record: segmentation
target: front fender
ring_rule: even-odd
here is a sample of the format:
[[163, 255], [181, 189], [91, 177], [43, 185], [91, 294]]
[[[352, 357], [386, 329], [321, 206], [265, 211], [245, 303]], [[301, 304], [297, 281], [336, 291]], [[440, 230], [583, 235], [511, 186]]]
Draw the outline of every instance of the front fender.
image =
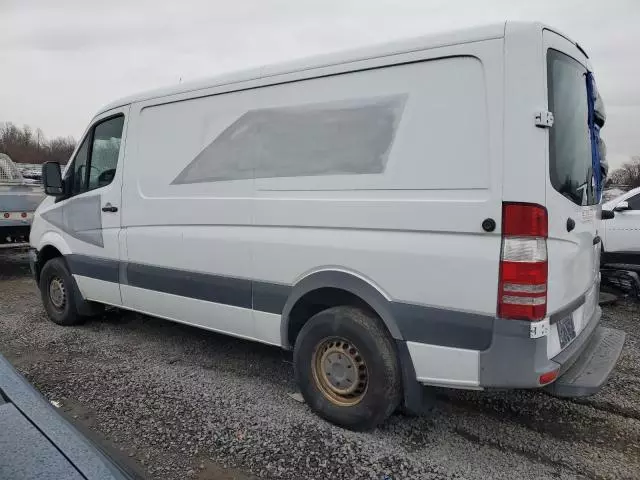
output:
[[39, 252], [47, 246], [51, 246], [55, 248], [63, 255], [67, 255], [71, 254], [71, 250], [61, 234], [55, 231], [49, 230], [40, 235], [37, 235], [37, 231], [34, 232], [32, 227], [32, 233], [30, 238], [31, 246]]

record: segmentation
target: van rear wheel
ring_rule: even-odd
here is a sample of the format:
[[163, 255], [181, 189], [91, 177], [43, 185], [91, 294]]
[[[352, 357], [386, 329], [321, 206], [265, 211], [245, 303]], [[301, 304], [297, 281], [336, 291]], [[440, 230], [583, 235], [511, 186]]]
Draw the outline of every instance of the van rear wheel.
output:
[[84, 317], [78, 315], [74, 295], [74, 288], [73, 279], [62, 257], [58, 257], [48, 260], [42, 269], [40, 277], [40, 288], [43, 304], [48, 316], [54, 323], [66, 326], [79, 324], [84, 321]]
[[343, 306], [324, 310], [313, 316], [304, 326], [297, 337], [294, 352], [294, 360], [296, 379], [305, 400], [315, 413], [333, 423], [354, 430], [365, 430], [373, 428], [382, 422], [396, 409], [401, 399], [401, 378], [400, 369], [393, 341], [378, 317], [359, 308]]

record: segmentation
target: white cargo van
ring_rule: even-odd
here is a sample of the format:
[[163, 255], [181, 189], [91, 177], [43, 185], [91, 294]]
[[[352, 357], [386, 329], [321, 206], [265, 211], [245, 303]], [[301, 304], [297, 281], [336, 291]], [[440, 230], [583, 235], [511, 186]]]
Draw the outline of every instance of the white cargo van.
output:
[[47, 164], [43, 171], [48, 197], [39, 207], [32, 227], [33, 267], [47, 313], [56, 324], [72, 325], [106, 304], [293, 350], [296, 380], [308, 405], [324, 418], [353, 429], [373, 428], [399, 406], [419, 410], [425, 385], [470, 389], [544, 387], [568, 397], [596, 392], [613, 368], [624, 343], [624, 333], [599, 326], [598, 167], [594, 168], [593, 87], [586, 54], [574, 41], [538, 23], [505, 23], [245, 72], [121, 99], [99, 111], [91, 123], [63, 175], [56, 164]]

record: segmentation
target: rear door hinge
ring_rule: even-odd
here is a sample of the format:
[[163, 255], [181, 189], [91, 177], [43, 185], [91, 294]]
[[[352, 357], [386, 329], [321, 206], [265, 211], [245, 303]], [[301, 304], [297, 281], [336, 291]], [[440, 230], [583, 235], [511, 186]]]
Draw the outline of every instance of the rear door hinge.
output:
[[552, 112], [548, 111], [539, 111], [535, 113], [535, 125], [540, 128], [552, 128], [554, 121], [554, 117]]

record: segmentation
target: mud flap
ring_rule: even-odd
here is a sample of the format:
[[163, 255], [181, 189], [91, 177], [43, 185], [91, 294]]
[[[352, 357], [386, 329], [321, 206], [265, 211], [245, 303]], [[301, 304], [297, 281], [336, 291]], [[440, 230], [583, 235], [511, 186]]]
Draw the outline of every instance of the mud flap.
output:
[[401, 407], [402, 413], [412, 416], [418, 416], [423, 415], [431, 411], [435, 403], [435, 394], [417, 381], [414, 367], [406, 342], [402, 340], [396, 340], [396, 344], [402, 373], [403, 399]]
[[[90, 317], [98, 315], [104, 311], [104, 307], [100, 304], [84, 299], [80, 290], [74, 277], [70, 273], [69, 277], [70, 276], [72, 283], [74, 299], [78, 315], [85, 317]], [[65, 261], [66, 264], [66, 258]], [[67, 267], [68, 270], [68, 264]]]

